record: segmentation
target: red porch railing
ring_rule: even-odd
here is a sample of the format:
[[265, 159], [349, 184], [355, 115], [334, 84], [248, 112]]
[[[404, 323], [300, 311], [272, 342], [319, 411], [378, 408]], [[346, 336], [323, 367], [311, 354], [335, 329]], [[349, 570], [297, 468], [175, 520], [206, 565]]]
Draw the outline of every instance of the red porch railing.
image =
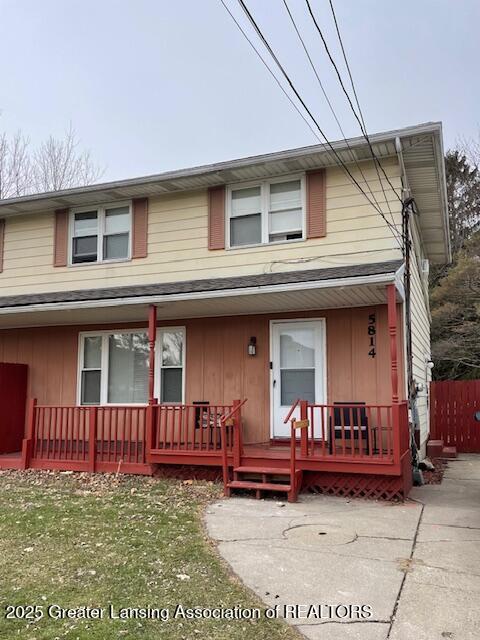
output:
[[[300, 450], [303, 457], [357, 461], [358, 462], [375, 461], [395, 464], [399, 464], [402, 457], [409, 449], [409, 431], [407, 402], [402, 402], [395, 404], [313, 404], [306, 401], [296, 400], [285, 418], [285, 424], [290, 420], [301, 419], [309, 424], [300, 431]], [[292, 418], [296, 410], [299, 416]]]
[[221, 418], [220, 422], [222, 449], [222, 465], [224, 489], [227, 494], [227, 485], [229, 480], [228, 459], [229, 449], [233, 449], [233, 467], [240, 467], [243, 450], [242, 424], [241, 413], [242, 406], [247, 402], [247, 398], [242, 401], [234, 401], [230, 411]]
[[[152, 406], [153, 417], [152, 449], [164, 452], [192, 452], [201, 453], [220, 452], [222, 446], [221, 429], [221, 422], [224, 416], [231, 412], [233, 405], [223, 405], [189, 404], [182, 405], [174, 404], [161, 404]], [[231, 430], [228, 430], [226, 444], [230, 451], [232, 447]]]
[[32, 402], [29, 414], [31, 424], [29, 431], [31, 435], [30, 454], [34, 466], [45, 466], [46, 461], [59, 463], [53, 466], [61, 467], [61, 462], [71, 462], [76, 469], [82, 468], [93, 471], [104, 463], [141, 465], [146, 463], [146, 437], [147, 407], [131, 407], [43, 406]]
[[33, 420], [32, 445], [32, 458], [39, 460], [67, 460], [79, 462], [88, 462], [88, 456], [90, 445], [89, 409], [85, 407], [69, 406], [35, 406], [32, 416]]
[[[34, 399], [29, 404], [26, 436], [24, 440], [22, 455], [23, 467], [102, 471], [119, 469], [119, 465], [129, 465], [132, 471], [146, 471], [151, 459], [150, 453], [173, 454], [217, 455], [220, 464], [223, 446], [229, 454], [235, 451], [237, 458], [241, 449], [241, 436], [239, 408], [243, 403], [236, 401], [230, 405], [177, 405], [156, 404], [145, 406], [57, 406], [37, 405]], [[227, 425], [222, 436], [222, 419], [235, 412], [235, 426]]]

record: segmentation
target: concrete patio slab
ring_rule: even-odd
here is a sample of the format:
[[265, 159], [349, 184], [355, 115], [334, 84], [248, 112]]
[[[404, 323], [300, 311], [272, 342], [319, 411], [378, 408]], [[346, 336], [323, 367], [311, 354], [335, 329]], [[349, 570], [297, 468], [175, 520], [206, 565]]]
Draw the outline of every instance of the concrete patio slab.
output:
[[[388, 621], [403, 577], [399, 565], [393, 562], [339, 555], [328, 551], [320, 552], [297, 548], [293, 546], [281, 548], [264, 544], [256, 546], [249, 545], [239, 542], [220, 543], [219, 550], [242, 580], [270, 606], [280, 605], [282, 611], [285, 605], [298, 604], [369, 604], [372, 608], [374, 620]], [[288, 620], [294, 625], [302, 622], [301, 618], [293, 616]], [[315, 619], [306, 619], [302, 621], [315, 624]], [[337, 615], [333, 619], [340, 619]]]
[[220, 552], [240, 578], [269, 606], [280, 606], [280, 611], [285, 612], [284, 606], [293, 604], [370, 605], [373, 616], [367, 619], [359, 619], [354, 615], [347, 619], [335, 614], [335, 608], [320, 619], [291, 614], [285, 619], [307, 638], [331, 640], [445, 640], [472, 640], [479, 637], [480, 619], [479, 595], [480, 585], [480, 456], [460, 456], [457, 460], [451, 461], [441, 485], [416, 488], [411, 492], [413, 500], [401, 505], [321, 496], [301, 495], [299, 503], [293, 504], [271, 500], [256, 500], [236, 497], [208, 506], [205, 517], [209, 534], [217, 543]]
[[393, 625], [389, 640], [442, 640], [446, 639], [459, 640], [478, 640], [480, 625], [480, 610], [478, 604], [478, 594], [446, 587], [440, 588], [436, 585], [428, 585], [407, 580], [402, 593], [396, 618]]
[[312, 640], [385, 640], [389, 627], [389, 623], [372, 623], [368, 622], [364, 623], [354, 624], [332, 623], [324, 623], [317, 625], [298, 625], [296, 629], [306, 637]]

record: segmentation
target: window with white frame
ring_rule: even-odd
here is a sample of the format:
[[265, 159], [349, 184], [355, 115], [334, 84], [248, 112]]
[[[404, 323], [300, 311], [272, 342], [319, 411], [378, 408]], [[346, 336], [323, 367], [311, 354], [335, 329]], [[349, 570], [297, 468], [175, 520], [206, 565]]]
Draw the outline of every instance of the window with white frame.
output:
[[228, 190], [229, 232], [229, 247], [235, 247], [302, 239], [304, 235], [304, 187], [302, 178], [291, 179], [287, 180], [264, 181], [255, 185], [232, 187]]
[[158, 346], [160, 368], [158, 372], [159, 376], [159, 400], [163, 403], [182, 403], [184, 395], [184, 370], [185, 348], [185, 330], [183, 327], [175, 328], [159, 328]]
[[72, 211], [70, 228], [71, 232], [70, 250], [71, 254], [71, 264], [77, 264], [90, 263], [130, 259], [131, 221], [131, 205], [127, 204], [97, 207], [86, 210]]
[[[112, 332], [86, 333], [80, 335], [78, 402], [82, 405], [128, 404], [144, 404], [148, 402], [149, 358], [149, 345], [147, 332], [138, 330]], [[168, 403], [183, 402], [184, 390], [185, 329], [181, 327], [168, 328], [159, 328], [156, 347], [157, 359], [155, 387], [155, 395], [162, 402]]]

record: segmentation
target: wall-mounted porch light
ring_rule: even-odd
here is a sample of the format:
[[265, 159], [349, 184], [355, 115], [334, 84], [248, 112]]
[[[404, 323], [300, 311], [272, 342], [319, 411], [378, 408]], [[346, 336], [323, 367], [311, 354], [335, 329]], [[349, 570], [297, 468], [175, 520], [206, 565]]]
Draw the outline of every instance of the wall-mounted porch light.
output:
[[257, 341], [256, 337], [251, 337], [248, 346], [248, 355], [253, 356], [257, 355], [256, 354], [256, 347]]

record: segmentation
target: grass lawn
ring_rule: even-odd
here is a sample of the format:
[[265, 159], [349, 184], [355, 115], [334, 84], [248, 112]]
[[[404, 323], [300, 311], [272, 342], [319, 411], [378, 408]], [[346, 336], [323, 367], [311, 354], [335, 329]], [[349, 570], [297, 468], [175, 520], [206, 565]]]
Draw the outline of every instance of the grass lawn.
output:
[[[259, 607], [263, 605], [230, 574], [209, 542], [202, 527], [202, 510], [208, 502], [219, 497], [219, 486], [211, 483], [171, 481], [137, 477], [40, 472], [0, 471], [0, 639], [49, 640], [61, 639], [116, 640], [120, 638], [216, 639], [269, 640], [298, 638], [296, 633], [280, 621], [261, 618], [255, 621], [233, 620], [193, 620], [171, 619], [177, 604], [187, 607]], [[122, 607], [155, 607], [169, 610], [170, 620], [112, 619], [107, 615], [110, 603], [116, 612]], [[106, 609], [103, 619], [54, 619], [47, 616], [48, 605], [59, 605], [64, 608], [101, 607]], [[6, 605], [38, 605], [45, 616], [37, 621], [6, 620]]]

